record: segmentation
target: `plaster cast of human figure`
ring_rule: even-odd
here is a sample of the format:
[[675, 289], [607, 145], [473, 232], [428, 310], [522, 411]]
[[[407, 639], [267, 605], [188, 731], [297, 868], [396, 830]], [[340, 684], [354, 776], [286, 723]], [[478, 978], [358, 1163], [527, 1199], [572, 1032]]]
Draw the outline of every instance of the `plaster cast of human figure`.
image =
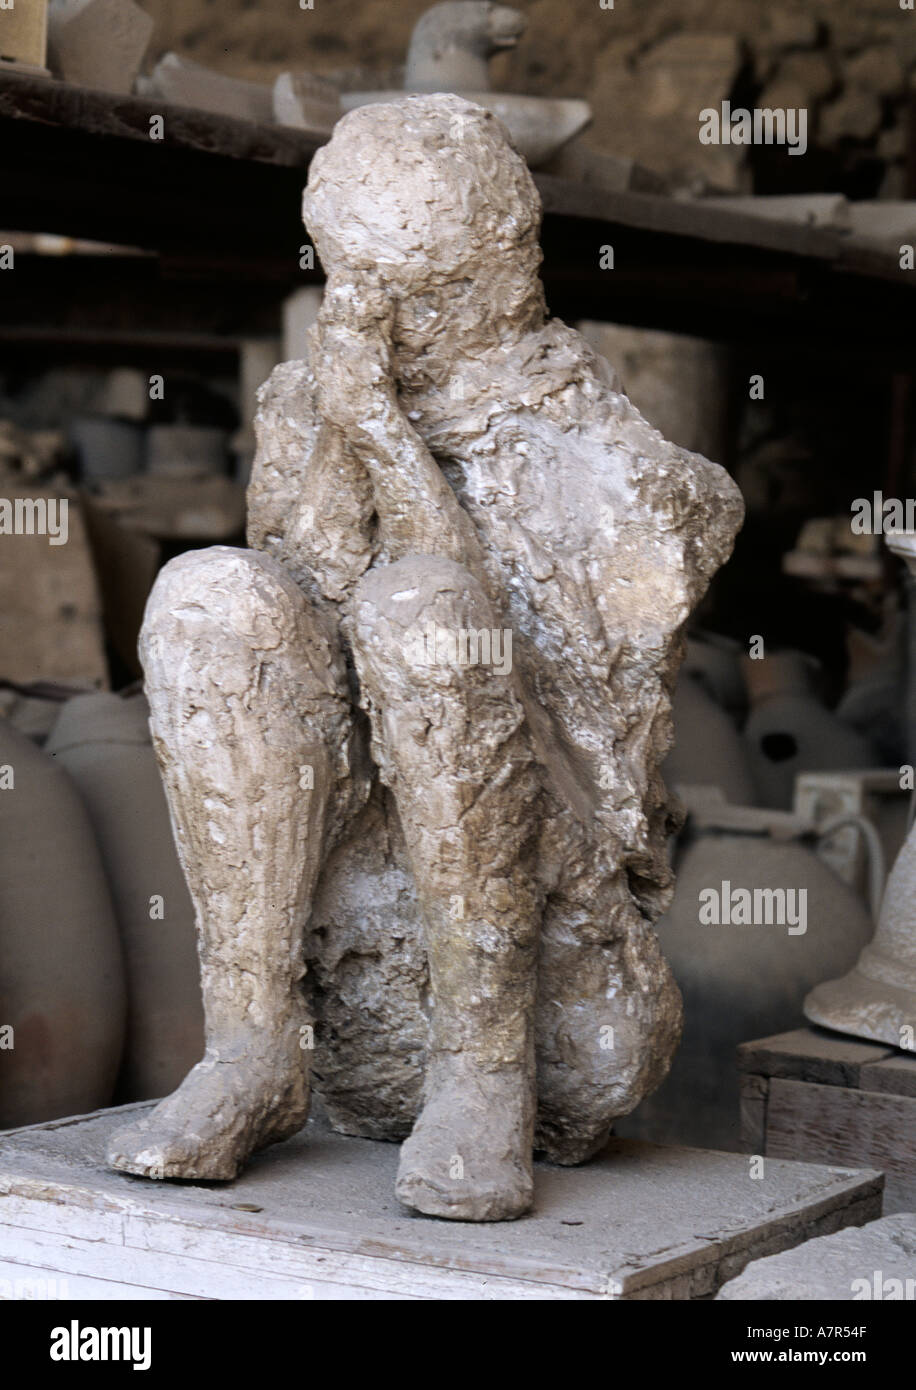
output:
[[[665, 841], [672, 822], [658, 768], [670, 743], [670, 702], [688, 614], [729, 552], [743, 509], [724, 470], [665, 442], [621, 394], [612, 371], [573, 330], [547, 317], [538, 272], [540, 202], [527, 169], [492, 116], [459, 98], [438, 95], [360, 109], [345, 117], [312, 163], [303, 209], [328, 279], [308, 362], [283, 364], [262, 391], [247, 551], [218, 547], [181, 556], [163, 569], [149, 601], [141, 642], [153, 732], [199, 927], [208, 1052], [175, 1094], [112, 1140], [108, 1160], [122, 1170], [159, 1177], [232, 1178], [254, 1150], [296, 1132], [308, 1114], [310, 1017], [303, 993], [302, 932], [320, 911], [324, 948], [348, 913], [371, 922], [379, 900], [396, 902], [383, 923], [394, 954], [347, 978], [373, 947], [338, 948], [333, 983], [339, 995], [327, 1057], [343, 1048], [349, 1070], [323, 1082], [331, 1116], [348, 1132], [401, 1135], [420, 1110], [400, 1157], [397, 1196], [422, 1213], [473, 1220], [518, 1217], [532, 1202], [532, 1149], [560, 1163], [579, 1163], [603, 1145], [611, 1125], [663, 1079], [680, 1034], [680, 999], [651, 927], [672, 893]], [[511, 661], [462, 661], [457, 643], [418, 660], [418, 634], [511, 634]], [[422, 1027], [422, 1104], [395, 1072], [417, 1052], [415, 1016]], [[421, 960], [398, 955], [412, 911], [422, 921]], [[374, 1114], [367, 1090], [384, 1095], [393, 1120]], [[338, 1007], [354, 977], [363, 983], [346, 1010]], [[323, 903], [333, 877], [337, 916]]]

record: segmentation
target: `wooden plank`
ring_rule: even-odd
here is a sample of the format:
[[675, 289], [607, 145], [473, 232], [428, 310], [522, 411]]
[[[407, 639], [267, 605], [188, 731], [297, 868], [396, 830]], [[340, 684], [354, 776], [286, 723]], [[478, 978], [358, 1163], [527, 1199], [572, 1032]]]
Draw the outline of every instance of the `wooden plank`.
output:
[[42, 79], [11, 72], [0, 72], [0, 117], [90, 134], [105, 139], [128, 140], [150, 145], [150, 117], [163, 115], [165, 126], [165, 142], [171, 147], [234, 159], [300, 169], [307, 166], [313, 153], [325, 141], [308, 132], [277, 124], [262, 124], [170, 103], [161, 99], [117, 94], [84, 88], [62, 81]]
[[114, 1281], [69, 1273], [65, 1274], [31, 1265], [0, 1258], [0, 1300], [23, 1299], [46, 1301], [81, 1299], [93, 1300], [196, 1301], [192, 1295], [181, 1294], [122, 1281]]
[[742, 1152], [763, 1155], [766, 1151], [766, 1119], [769, 1084], [768, 1078], [754, 1074], [742, 1074], [740, 1078], [740, 1133]]
[[[3, 189], [4, 230], [43, 231], [183, 254], [191, 252], [218, 264], [223, 247], [229, 246], [231, 261], [243, 257], [255, 265], [264, 254], [285, 254], [293, 266], [304, 237], [301, 220], [301, 191], [315, 143], [296, 131], [277, 126], [264, 126], [132, 97], [121, 97], [0, 73], [0, 185]], [[150, 139], [150, 117], [157, 114], [165, 116], [164, 139]]]
[[631, 192], [614, 192], [545, 174], [535, 174], [535, 180], [543, 200], [545, 211], [619, 224], [645, 231], [666, 233], [706, 241], [744, 245], [828, 262], [840, 259], [843, 238], [836, 231], [792, 223], [771, 221], [705, 202], [701, 199], [673, 198], [665, 195]]
[[916, 1057], [896, 1054], [877, 1062], [865, 1065], [860, 1071], [860, 1083], [863, 1089], [916, 1098]]
[[[135, 96], [122, 97], [11, 73], [0, 73], [0, 179], [3, 231], [49, 232], [156, 251], [166, 267], [189, 272], [188, 303], [182, 306], [180, 285], [163, 283], [160, 301], [146, 284], [133, 304], [129, 292], [119, 296], [133, 323], [102, 323], [111, 295], [90, 299], [84, 286], [66, 287], [66, 271], [34, 299], [35, 314], [12, 298], [6, 301], [1, 343], [31, 361], [58, 348], [64, 360], [82, 355], [104, 364], [121, 354], [141, 368], [150, 345], [171, 362], [199, 359], [219, 364], [218, 337], [271, 335], [286, 287], [321, 279], [320, 267], [301, 272], [298, 255], [307, 238], [301, 222], [301, 194], [311, 156], [321, 142], [301, 131], [226, 117]], [[859, 357], [871, 370], [916, 369], [912, 306], [916, 276], [901, 270], [894, 255], [853, 246], [822, 229], [782, 225], [727, 209], [651, 194], [603, 190], [556, 175], [536, 175], [545, 206], [543, 278], [551, 311], [570, 323], [583, 316], [761, 347], [807, 362]], [[615, 270], [599, 269], [600, 248], [609, 243], [615, 247]], [[165, 140], [149, 139], [149, 118], [165, 115]], [[146, 338], [146, 313], [164, 336], [157, 345]], [[177, 335], [186, 329], [198, 335], [184, 353]], [[61, 340], [54, 338], [58, 305], [64, 318]]]
[[740, 1044], [737, 1050], [738, 1071], [841, 1087], [858, 1087], [861, 1068], [892, 1056], [895, 1050], [885, 1045], [847, 1038], [818, 1029], [806, 1028]]
[[[3, 147], [12, 141], [27, 145], [26, 127], [61, 137], [59, 144], [89, 140], [114, 152], [118, 146], [129, 145], [147, 173], [165, 160], [183, 156], [262, 167], [303, 176], [315, 151], [325, 140], [317, 134], [269, 123], [258, 123], [162, 102], [157, 98], [115, 95], [13, 73], [0, 73], [0, 125], [10, 128]], [[762, 218], [712, 202], [629, 191], [617, 192], [544, 172], [534, 176], [547, 214], [565, 219], [623, 227], [642, 234], [656, 234], [679, 241], [738, 247], [836, 268], [847, 274], [892, 281], [904, 290], [914, 290], [913, 275], [901, 269], [895, 253], [856, 243], [834, 230]], [[166, 134], [162, 142], [150, 141], [150, 119], [162, 115]], [[99, 155], [94, 178], [106, 179], [105, 163]], [[244, 202], [236, 185], [236, 215], [245, 214]], [[81, 174], [97, 162], [86, 158]], [[7, 200], [15, 190], [5, 187]], [[33, 133], [32, 144], [41, 145]], [[122, 172], [129, 172], [129, 158]]]
[[773, 1077], [770, 1082], [767, 1116], [767, 1155], [809, 1162], [874, 1167], [886, 1173], [885, 1212], [916, 1209], [916, 1099], [880, 1093]]
[[[27, 1224], [2, 1226], [3, 1252], [21, 1265], [65, 1278], [85, 1277], [165, 1292], [172, 1297], [294, 1301], [315, 1299], [407, 1299], [439, 1297], [443, 1286], [442, 1272], [382, 1260], [349, 1258], [329, 1248], [298, 1249], [293, 1245], [260, 1247], [250, 1238], [242, 1246], [214, 1230], [191, 1227], [171, 1231], [168, 1224], [135, 1216], [122, 1240], [114, 1240], [98, 1222], [99, 1213], [79, 1208], [70, 1211], [70, 1227], [66, 1232], [50, 1233]], [[485, 1277], [452, 1272], [448, 1279], [453, 1298], [476, 1298], [484, 1295]], [[502, 1296], [513, 1299], [538, 1296], [538, 1286], [507, 1279]], [[11, 1219], [30, 1223], [35, 1214], [30, 1203], [17, 1202], [7, 1210]], [[504, 1282], [489, 1275], [490, 1284]], [[169, 1236], [176, 1243], [169, 1249]]]
[[[150, 117], [160, 114], [165, 120], [166, 142], [170, 148], [289, 168], [305, 169], [324, 140], [320, 135], [270, 123], [258, 123], [169, 103], [158, 98], [118, 95], [15, 73], [0, 73], [0, 117], [86, 133], [102, 139], [128, 140], [150, 145]], [[764, 219], [699, 199], [677, 199], [657, 194], [612, 191], [548, 173], [535, 176], [546, 210], [570, 217], [620, 223], [633, 228], [723, 243], [740, 244], [828, 262], [843, 258], [845, 240], [834, 230]], [[896, 257], [878, 254], [876, 270], [886, 261], [902, 277]]]

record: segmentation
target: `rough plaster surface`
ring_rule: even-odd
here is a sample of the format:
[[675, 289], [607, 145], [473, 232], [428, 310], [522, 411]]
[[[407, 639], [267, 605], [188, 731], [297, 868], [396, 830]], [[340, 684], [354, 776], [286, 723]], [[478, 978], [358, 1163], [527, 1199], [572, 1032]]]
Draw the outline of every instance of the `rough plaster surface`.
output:
[[[282, 364], [262, 390], [249, 507], [249, 552], [219, 547], [185, 556], [165, 568], [150, 599], [142, 642], [154, 735], [199, 922], [210, 1048], [206, 1059], [161, 1110], [112, 1142], [111, 1161], [127, 1171], [185, 1177], [235, 1173], [253, 1150], [303, 1123], [310, 1055], [298, 938], [307, 924], [305, 991], [317, 1021], [314, 1078], [335, 1124], [347, 1132], [399, 1138], [416, 1125], [402, 1152], [397, 1191], [403, 1202], [429, 1214], [481, 1220], [518, 1216], [531, 1202], [533, 1143], [557, 1163], [577, 1163], [602, 1147], [610, 1125], [663, 1079], [680, 1034], [680, 999], [651, 927], [672, 897], [665, 838], [672, 822], [659, 767], [671, 742], [670, 702], [687, 616], [728, 554], [743, 511], [737, 490], [721, 468], [665, 442], [619, 391], [613, 371], [574, 331], [546, 316], [538, 271], [540, 203], [527, 169], [492, 116], [459, 98], [436, 95], [351, 112], [313, 162], [303, 210], [329, 279], [307, 361]], [[497, 633], [502, 660], [472, 662], [422, 645], [429, 633]]]

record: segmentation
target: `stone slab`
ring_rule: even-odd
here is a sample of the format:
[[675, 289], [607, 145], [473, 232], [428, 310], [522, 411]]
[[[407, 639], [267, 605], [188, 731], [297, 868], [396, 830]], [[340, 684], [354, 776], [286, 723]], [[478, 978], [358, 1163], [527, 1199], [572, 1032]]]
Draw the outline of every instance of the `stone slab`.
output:
[[737, 1277], [725, 1283], [716, 1297], [724, 1301], [753, 1300], [913, 1301], [916, 1296], [916, 1213], [899, 1213], [856, 1228], [848, 1228], [827, 1236], [812, 1239], [786, 1252], [754, 1261]]
[[243, 1176], [232, 1184], [155, 1183], [106, 1170], [102, 1157], [110, 1131], [146, 1104], [10, 1131], [0, 1137], [0, 1277], [65, 1280], [67, 1297], [111, 1298], [116, 1288], [122, 1297], [567, 1300], [708, 1298], [750, 1262], [880, 1214], [881, 1174], [768, 1159], [762, 1177], [754, 1180], [747, 1157], [614, 1139], [600, 1157], [579, 1169], [536, 1165], [536, 1201], [532, 1215], [496, 1226], [449, 1222], [410, 1215], [393, 1196], [398, 1146], [338, 1136], [314, 1119], [300, 1135], [257, 1156]]

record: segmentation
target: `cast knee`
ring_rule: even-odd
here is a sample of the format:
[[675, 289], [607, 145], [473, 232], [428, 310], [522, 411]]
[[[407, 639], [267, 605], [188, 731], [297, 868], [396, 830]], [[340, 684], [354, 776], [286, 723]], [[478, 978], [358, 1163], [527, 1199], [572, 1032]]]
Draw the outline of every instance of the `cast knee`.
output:
[[206, 643], [210, 639], [238, 639], [253, 649], [270, 649], [279, 646], [285, 637], [292, 640], [306, 617], [307, 601], [278, 562], [258, 552], [221, 546], [186, 553], [169, 562], [158, 575], [148, 600], [141, 635], [141, 651], [163, 635]]
[[364, 576], [357, 589], [355, 639], [362, 657], [382, 685], [409, 674], [412, 686], [441, 686], [463, 683], [473, 671], [475, 683], [493, 674], [504, 678], [511, 670], [511, 632], [496, 625], [491, 604], [480, 583], [461, 565], [449, 559], [425, 556], [411, 556]]

